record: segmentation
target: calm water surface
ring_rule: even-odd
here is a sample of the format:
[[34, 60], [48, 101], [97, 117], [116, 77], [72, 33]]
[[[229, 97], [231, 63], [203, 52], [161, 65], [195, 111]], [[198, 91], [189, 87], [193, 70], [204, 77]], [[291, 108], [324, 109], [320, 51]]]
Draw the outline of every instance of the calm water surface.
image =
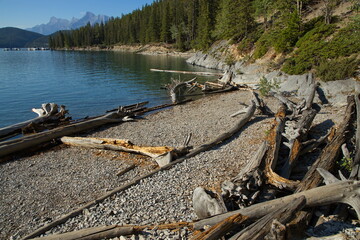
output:
[[[52, 51], [4, 51], [0, 48], [0, 128], [38, 116], [30, 110], [40, 107], [42, 103], [50, 102], [65, 105], [74, 119], [102, 114], [107, 110], [123, 105], [131, 104], [146, 100], [150, 101], [150, 105], [155, 105], [171, 102], [165, 90], [159, 88], [170, 81], [171, 77], [179, 78], [178, 74], [151, 72], [150, 68], [196, 71], [204, 71], [204, 69], [186, 64], [185, 58], [165, 56], [147, 56], [130, 53], [114, 52], [74, 52]], [[181, 80], [188, 80], [194, 76], [188, 75], [181, 75]]]

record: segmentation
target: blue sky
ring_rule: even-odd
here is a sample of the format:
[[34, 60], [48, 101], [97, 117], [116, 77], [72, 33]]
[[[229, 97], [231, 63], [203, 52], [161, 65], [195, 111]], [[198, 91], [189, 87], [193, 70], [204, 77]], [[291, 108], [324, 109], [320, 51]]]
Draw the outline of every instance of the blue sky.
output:
[[39, 24], [48, 23], [52, 16], [69, 20], [73, 17], [80, 18], [88, 11], [92, 12], [97, 15], [102, 14], [115, 17], [123, 14], [129, 13], [136, 9], [141, 7], [146, 4], [150, 4], [155, 0], [62, 0], [58, 1], [44, 0], [0, 0], [0, 28], [5, 27], [29, 28]]

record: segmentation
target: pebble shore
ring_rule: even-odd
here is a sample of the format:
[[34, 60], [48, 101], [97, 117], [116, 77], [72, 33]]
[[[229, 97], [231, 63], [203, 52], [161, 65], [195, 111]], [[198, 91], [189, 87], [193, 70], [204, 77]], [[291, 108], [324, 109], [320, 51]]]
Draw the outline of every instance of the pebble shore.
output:
[[[30, 156], [20, 157], [0, 165], [0, 239], [19, 239], [40, 227], [100, 196], [107, 192], [155, 169], [156, 165], [152, 159], [131, 154], [74, 147], [59, 146]], [[192, 206], [192, 192], [196, 187], [201, 186], [219, 192], [221, 182], [235, 176], [256, 151], [270, 126], [271, 117], [255, 116], [241, 131], [230, 139], [210, 150], [188, 159], [170, 169], [159, 172], [127, 190], [120, 192], [85, 210], [81, 214], [50, 230], [45, 234], [61, 233], [90, 227], [117, 224], [152, 225], [184, 221], [192, 221], [196, 219]], [[114, 126], [106, 127], [81, 135], [85, 136], [127, 139], [138, 145], [165, 146], [180, 147], [183, 143], [186, 135], [192, 133], [190, 145], [197, 146], [214, 138], [233, 126], [236, 120], [229, 115], [244, 107], [240, 103], [250, 104], [251, 94], [246, 91], [236, 91], [229, 93], [211, 96], [155, 113], [133, 122], [127, 122]], [[149, 229], [138, 239], [188, 239], [190, 232], [187, 228], [177, 231]], [[315, 125], [331, 118], [335, 125], [341, 121], [343, 108], [325, 108], [316, 116]], [[264, 98], [265, 102], [274, 112], [279, 103], [274, 98]], [[133, 163], [138, 166], [120, 177], [115, 174]]]

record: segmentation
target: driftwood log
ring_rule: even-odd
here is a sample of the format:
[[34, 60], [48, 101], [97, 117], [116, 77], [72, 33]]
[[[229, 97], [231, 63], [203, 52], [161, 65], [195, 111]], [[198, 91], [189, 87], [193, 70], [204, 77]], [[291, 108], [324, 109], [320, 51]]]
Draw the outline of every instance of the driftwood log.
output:
[[306, 205], [306, 200], [304, 196], [300, 196], [300, 197], [289, 203], [283, 206], [280, 206], [276, 209], [270, 213], [266, 215], [251, 225], [247, 227], [237, 234], [232, 237], [231, 240], [246, 240], [250, 239], [255, 240], [262, 240], [270, 231], [274, 220], [277, 220], [280, 224], [284, 225], [290, 221], [298, 211], [302, 209]]
[[239, 225], [248, 219], [249, 218], [240, 214], [236, 214], [234, 215], [229, 217], [215, 225], [205, 231], [198, 234], [192, 237], [191, 240], [216, 240], [220, 239], [237, 226]]
[[58, 105], [54, 103], [47, 103], [41, 105], [43, 106], [39, 109], [32, 109], [32, 111], [38, 114], [37, 118], [32, 119], [6, 127], [0, 128], [0, 140], [4, 140], [13, 136], [21, 133], [21, 129], [29, 125], [30, 124], [40, 124], [46, 122], [55, 121], [59, 121], [60, 119], [64, 119], [65, 115], [67, 112], [64, 106], [61, 106], [60, 110], [58, 109]]
[[223, 214], [218, 215], [210, 218], [204, 219], [194, 223], [194, 229], [201, 229], [207, 225], [214, 225], [233, 215], [238, 213], [249, 217], [249, 220], [256, 220], [272, 212], [278, 208], [287, 205], [302, 196], [306, 197], [306, 207], [311, 207], [327, 205], [334, 203], [340, 203], [338, 202], [350, 204], [355, 210], [360, 220], [360, 200], [358, 197], [360, 193], [360, 181], [353, 181], [349, 180], [315, 188], [273, 200], [252, 205], [252, 206]]
[[120, 151], [140, 154], [154, 158], [166, 153], [170, 152], [174, 150], [174, 148], [170, 147], [163, 146], [159, 147], [143, 146], [134, 145], [134, 144], [127, 140], [116, 139], [104, 138], [95, 138], [73, 137], [62, 137], [60, 140], [67, 145], [84, 147], [91, 148]]
[[112, 123], [118, 123], [123, 121], [123, 118], [127, 116], [127, 113], [121, 112], [117, 113], [110, 113], [98, 118], [92, 119], [87, 121], [74, 124], [66, 126], [53, 129], [46, 132], [43, 132], [8, 141], [0, 142], [0, 157], [1, 157], [33, 147], [63, 136], [74, 134], [107, 124]]
[[117, 225], [106, 226], [90, 228], [61, 234], [56, 234], [43, 237], [35, 238], [33, 239], [40, 240], [95, 240], [115, 238], [117, 237], [124, 236], [141, 233], [145, 229], [156, 229], [160, 230], [167, 229], [171, 230], [183, 228], [185, 227], [192, 228], [192, 223], [186, 222], [178, 222], [180, 223], [175, 223], [159, 225], [146, 225], [142, 226], [128, 225], [123, 226]]

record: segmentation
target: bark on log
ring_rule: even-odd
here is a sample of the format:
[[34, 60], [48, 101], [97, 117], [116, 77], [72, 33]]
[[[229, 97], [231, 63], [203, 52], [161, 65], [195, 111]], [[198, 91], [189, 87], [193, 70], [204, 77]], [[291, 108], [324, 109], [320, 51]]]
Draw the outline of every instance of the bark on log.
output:
[[248, 219], [249, 218], [240, 214], [234, 214], [234, 215], [227, 218], [219, 223], [215, 225], [203, 232], [198, 234], [191, 238], [191, 240], [217, 240], [224, 236], [234, 228], [234, 226], [238, 225], [242, 223]]
[[32, 119], [22, 122], [9, 126], [1, 128], [0, 129], [0, 139], [4, 140], [8, 138], [21, 133], [21, 129], [27, 126], [32, 123], [33, 124], [40, 124], [46, 122], [59, 120], [64, 117], [67, 112], [63, 106], [61, 107], [60, 111], [58, 111], [58, 107], [56, 104], [52, 103], [45, 103], [47, 104], [42, 104], [42, 108], [40, 109], [33, 109], [33, 112], [37, 113], [39, 116], [36, 118]]
[[306, 200], [304, 196], [300, 196], [300, 197], [289, 203], [284, 206], [279, 206], [277, 209], [261, 218], [261, 219], [249, 226], [244, 229], [233, 237], [232, 236], [231, 240], [246, 240], [250, 239], [255, 240], [262, 240], [270, 232], [272, 224], [274, 219], [278, 220], [283, 225], [290, 221], [298, 211], [302, 209], [306, 205]]
[[246, 208], [211, 217], [194, 223], [194, 229], [202, 229], [206, 225], [213, 225], [223, 220], [232, 215], [239, 213], [250, 218], [248, 220], [256, 220], [272, 212], [279, 207], [283, 206], [292, 202], [302, 196], [306, 197], [306, 207], [310, 207], [321, 206], [339, 202], [349, 204], [356, 209], [359, 220], [360, 218], [360, 199], [357, 197], [360, 193], [360, 181], [342, 181], [340, 182], [315, 188], [280, 198], [269, 201], [256, 204]]
[[140, 154], [151, 157], [151, 158], [155, 158], [163, 154], [170, 152], [174, 150], [174, 148], [165, 146], [158, 147], [144, 146], [138, 146], [134, 144], [127, 140], [116, 139], [104, 138], [95, 138], [73, 137], [62, 137], [60, 140], [67, 145], [84, 147], [91, 148], [120, 151]]
[[134, 109], [136, 109], [140, 107], [142, 107], [148, 104], [150, 102], [148, 101], [143, 101], [145, 102], [141, 102], [134, 104], [123, 106], [119, 106], [119, 107], [115, 109], [107, 110], [106, 113], [112, 112], [119, 111], [119, 109], [122, 109], [126, 111], [130, 111]]
[[98, 118], [87, 121], [74, 124], [50, 130], [46, 132], [39, 133], [13, 140], [1, 142], [0, 145], [0, 157], [1, 157], [20, 151], [36, 146], [60, 137], [77, 133], [85, 131], [105, 124], [114, 123], [118, 123], [124, 121], [122, 120], [126, 115], [126, 113], [119, 112], [121, 113], [110, 113]]
[[185, 71], [169, 70], [154, 69], [150, 69], [150, 71], [159, 72], [177, 73], [184, 74], [200, 75], [202, 76], [218, 76], [220, 77], [224, 75], [221, 73], [205, 72], [197, 72]]

